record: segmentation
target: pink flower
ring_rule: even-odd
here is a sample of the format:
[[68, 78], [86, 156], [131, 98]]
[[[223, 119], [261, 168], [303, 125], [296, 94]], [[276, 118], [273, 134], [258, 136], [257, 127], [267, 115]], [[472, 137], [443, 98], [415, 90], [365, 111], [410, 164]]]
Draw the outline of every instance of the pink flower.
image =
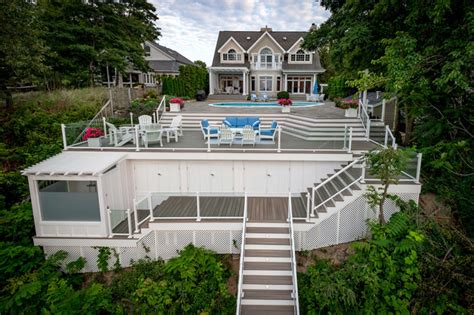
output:
[[170, 101], [170, 103], [177, 103], [181, 105], [185, 104], [184, 103], [184, 100], [180, 98], [172, 98]]
[[278, 104], [282, 106], [291, 106], [292, 104], [292, 100], [288, 98], [289, 99], [282, 98], [280, 99], [278, 99]]
[[89, 127], [91, 128], [87, 128], [85, 133], [82, 139], [85, 141], [90, 138], [97, 138], [103, 136], [105, 136], [104, 135], [103, 131], [99, 128], [95, 128]]

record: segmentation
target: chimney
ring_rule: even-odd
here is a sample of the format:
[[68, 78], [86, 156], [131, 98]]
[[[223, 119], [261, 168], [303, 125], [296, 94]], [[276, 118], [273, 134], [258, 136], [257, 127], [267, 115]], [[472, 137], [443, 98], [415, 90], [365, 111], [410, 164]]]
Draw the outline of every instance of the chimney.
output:
[[272, 28], [269, 28], [267, 25], [259, 30], [262, 32], [272, 32]]
[[314, 23], [312, 23], [310, 29], [309, 30], [310, 32], [316, 30], [317, 30], [317, 25]]

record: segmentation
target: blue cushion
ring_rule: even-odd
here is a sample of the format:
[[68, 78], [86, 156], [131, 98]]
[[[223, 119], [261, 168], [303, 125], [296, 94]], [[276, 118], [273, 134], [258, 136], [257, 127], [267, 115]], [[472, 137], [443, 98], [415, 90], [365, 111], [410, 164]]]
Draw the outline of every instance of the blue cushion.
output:
[[230, 127], [235, 127], [237, 124], [237, 118], [235, 117], [226, 117], [224, 121], [224, 125], [225, 124]]
[[239, 117], [235, 120], [237, 120], [236, 126], [237, 128], [241, 128], [247, 125], [247, 118], [245, 117]]
[[272, 130], [268, 129], [266, 130], [262, 130], [260, 131], [260, 135], [270, 136], [274, 136], [273, 135], [275, 131], [276, 130]]
[[275, 119], [272, 123], [271, 128], [274, 129], [278, 126], [277, 120], [276, 122]]
[[233, 126], [232, 125], [226, 118], [223, 122], [223, 124], [229, 127]]
[[201, 125], [203, 128], [207, 128], [209, 125], [209, 123], [207, 119], [203, 119], [205, 120], [201, 120]]

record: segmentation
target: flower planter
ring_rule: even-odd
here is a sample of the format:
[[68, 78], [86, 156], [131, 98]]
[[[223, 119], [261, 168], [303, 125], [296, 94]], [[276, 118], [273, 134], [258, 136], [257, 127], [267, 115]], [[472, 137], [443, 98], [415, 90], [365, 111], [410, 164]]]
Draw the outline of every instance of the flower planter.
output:
[[282, 113], [290, 113], [291, 110], [289, 109], [292, 107], [288, 106], [282, 106]]
[[180, 112], [181, 107], [180, 103], [170, 103], [170, 112]]
[[345, 117], [348, 117], [353, 118], [357, 117], [357, 109], [355, 108], [347, 108], [349, 109], [345, 109]]
[[88, 147], [102, 147], [104, 145], [106, 138], [104, 137], [99, 137], [95, 138], [89, 138], [87, 139]]

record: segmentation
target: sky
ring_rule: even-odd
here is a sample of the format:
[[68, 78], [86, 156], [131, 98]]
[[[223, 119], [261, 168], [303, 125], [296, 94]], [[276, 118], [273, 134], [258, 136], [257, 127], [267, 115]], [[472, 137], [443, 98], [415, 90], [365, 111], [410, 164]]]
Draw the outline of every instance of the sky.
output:
[[211, 63], [219, 31], [227, 30], [238, 31], [257, 31], [266, 25], [276, 31], [307, 31], [313, 22], [319, 25], [329, 17], [330, 13], [326, 11], [319, 5], [319, 1], [311, 0], [267, 0], [263, 1], [251, 0], [210, 0], [206, 1], [198, 0], [151, 0], [157, 9], [158, 20], [157, 24], [161, 29], [162, 36], [157, 41], [162, 45], [177, 51], [192, 61], [203, 60], [209, 67]]

